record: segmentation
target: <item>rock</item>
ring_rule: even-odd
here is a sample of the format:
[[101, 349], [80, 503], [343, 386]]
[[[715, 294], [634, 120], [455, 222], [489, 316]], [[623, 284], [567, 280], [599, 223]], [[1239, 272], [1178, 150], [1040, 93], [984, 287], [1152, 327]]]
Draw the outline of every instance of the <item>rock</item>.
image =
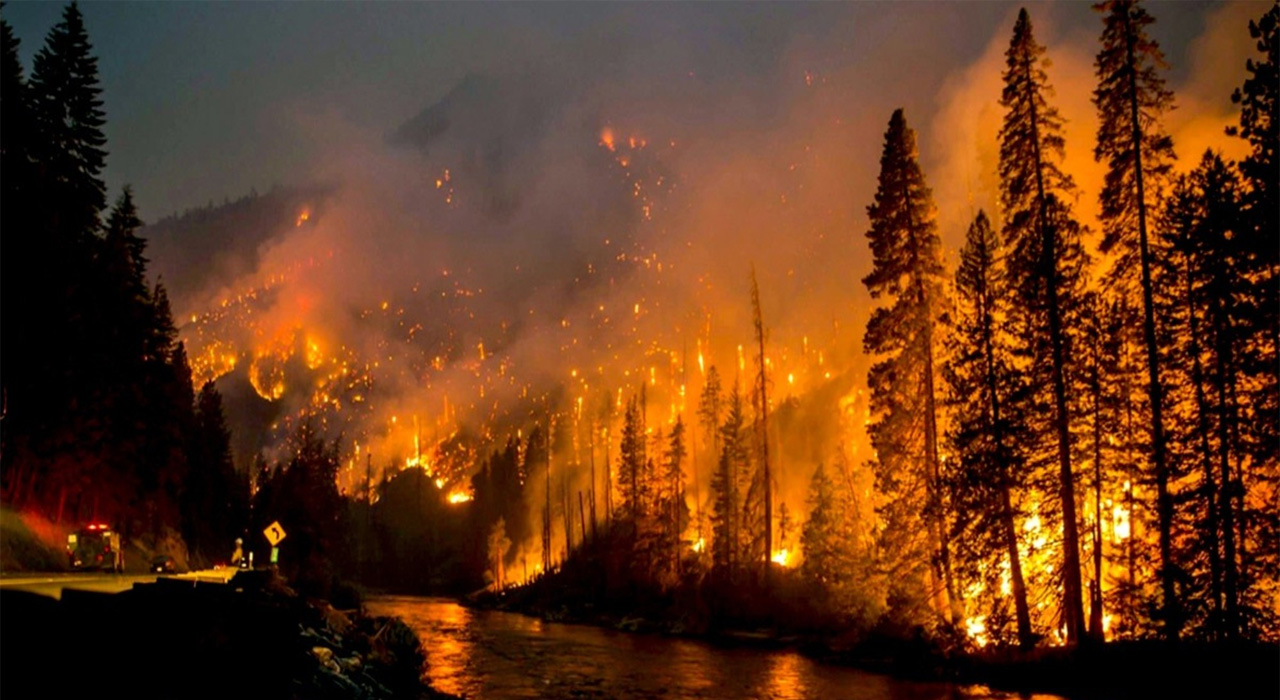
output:
[[359, 655], [355, 655], [343, 658], [338, 658], [337, 661], [343, 672], [347, 674], [351, 674], [359, 672], [363, 666], [363, 661]]
[[353, 624], [349, 616], [341, 611], [337, 610], [327, 603], [322, 602], [316, 605], [325, 623], [331, 631], [338, 635], [346, 635], [352, 628]]
[[319, 646], [311, 648], [311, 653], [320, 663], [325, 668], [340, 674], [342, 670], [336, 659], [333, 651], [326, 647]]

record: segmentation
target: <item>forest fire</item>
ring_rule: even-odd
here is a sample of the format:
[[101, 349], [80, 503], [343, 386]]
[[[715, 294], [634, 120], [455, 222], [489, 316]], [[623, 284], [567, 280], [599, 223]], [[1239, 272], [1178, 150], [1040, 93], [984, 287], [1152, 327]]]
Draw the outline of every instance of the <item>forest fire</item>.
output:
[[[226, 557], [269, 562], [300, 593], [354, 606], [347, 583], [409, 595], [470, 594], [473, 605], [673, 634], [773, 636], [978, 678], [992, 659], [1086, 677], [1120, 659], [1179, 669], [1190, 652], [1245, 659], [1280, 638], [1280, 450], [1280, 270], [1276, 146], [1279, 6], [1173, 4], [1163, 26], [1136, 0], [1106, 0], [1094, 6], [976, 7], [974, 13], [875, 5], [673, 8], [658, 21], [646, 7], [599, 7], [525, 41], [526, 22], [495, 23], [482, 42], [430, 42], [418, 68], [344, 71], [312, 84], [307, 52], [279, 51], [314, 90], [272, 114], [272, 145], [253, 129], [206, 168], [164, 166], [197, 180], [161, 182], [144, 154], [109, 172], [96, 60], [78, 5], [71, 4], [28, 70], [8, 17], [34, 11], [5, 6], [5, 229], [31, 244], [4, 258], [15, 313], [6, 313], [0, 506], [56, 523], [112, 521], [147, 551], [182, 551], [194, 568]], [[768, 694], [811, 694], [800, 655], [774, 652]], [[498, 17], [511, 9], [410, 6], [404, 17]], [[449, 623], [467, 635], [494, 618], [457, 608]], [[251, 176], [301, 178], [231, 199]], [[118, 177], [143, 172], [142, 184], [107, 202]], [[127, 93], [120, 115], [156, 114]], [[393, 111], [355, 102], [394, 94]], [[355, 74], [380, 81], [346, 94]], [[519, 634], [552, 639], [538, 620]], [[191, 150], [208, 138], [162, 138]], [[154, 217], [157, 201], [186, 211]], [[379, 643], [411, 642], [401, 629]]]
[[[605, 111], [508, 162], [459, 136], [419, 155], [406, 174], [400, 155], [359, 156], [359, 167], [415, 182], [412, 193], [371, 176], [290, 210], [255, 270], [228, 280], [214, 297], [183, 300], [181, 329], [195, 386], [246, 384], [265, 424], [249, 462], [285, 460], [304, 429], [338, 443], [337, 489], [378, 503], [397, 478], [416, 478], [445, 505], [469, 504], [488, 527], [504, 520], [507, 570], [527, 557], [554, 571], [620, 517], [638, 521], [674, 562], [652, 565], [665, 586], [683, 570], [682, 552], [737, 576], [770, 568], [820, 581], [875, 581], [873, 600], [912, 600], [980, 646], [1032, 639], [1123, 638], [1145, 634], [1151, 601], [1170, 597], [1158, 559], [1193, 550], [1212, 528], [1218, 563], [1199, 565], [1217, 607], [1197, 620], [1226, 616], [1227, 545], [1255, 550], [1274, 459], [1257, 452], [1253, 403], [1221, 434], [1215, 395], [1259, 396], [1261, 374], [1221, 388], [1207, 366], [1218, 346], [1167, 347], [1169, 435], [1160, 446], [1178, 466], [1157, 468], [1151, 399], [1143, 397], [1145, 339], [1131, 333], [1144, 303], [1126, 257], [1073, 227], [1078, 219], [1112, 221], [1059, 178], [1040, 208], [1063, 219], [1031, 229], [1011, 214], [998, 221], [936, 205], [922, 170], [937, 163], [898, 109], [884, 134], [879, 193], [871, 194], [872, 157], [852, 165], [853, 131], [827, 129], [850, 108], [826, 78], [803, 71], [806, 96], [766, 139], [693, 138], [677, 124]], [[1267, 278], [1261, 267], [1236, 281], [1211, 280], [1168, 203], [1157, 218], [1164, 289], [1162, 334], [1197, 326], [1252, 328], [1248, 319], [1224, 319], [1205, 289]], [[1052, 233], [1075, 261], [1060, 300], [1037, 296], [1036, 266], [1014, 255]], [[995, 212], [995, 199], [1031, 197], [999, 178], [1000, 141], [1024, 126], [1010, 102], [1004, 130], [991, 128], [979, 159], [993, 191], [977, 195]], [[1185, 207], [1203, 206], [1212, 158], [1184, 181], [1162, 171], [1165, 191], [1181, 185]], [[1048, 92], [1044, 75], [996, 72], [1010, 91]], [[1052, 111], [1046, 135], [1051, 168], [1076, 168], [1058, 152], [1060, 123]], [[1071, 314], [1067, 331], [1035, 314], [1060, 301]], [[1007, 51], [1039, 55], [1023, 22]], [[1242, 352], [1269, 353], [1268, 339], [1234, 335]], [[907, 177], [922, 195], [903, 198], [882, 183]], [[1052, 333], [1069, 333], [1072, 356], [1051, 355]], [[865, 222], [846, 202], [855, 187], [871, 205]], [[1213, 527], [1191, 507], [1215, 493]], [[891, 582], [879, 576], [887, 569], [909, 572]], [[849, 245], [852, 230], [872, 245]]]

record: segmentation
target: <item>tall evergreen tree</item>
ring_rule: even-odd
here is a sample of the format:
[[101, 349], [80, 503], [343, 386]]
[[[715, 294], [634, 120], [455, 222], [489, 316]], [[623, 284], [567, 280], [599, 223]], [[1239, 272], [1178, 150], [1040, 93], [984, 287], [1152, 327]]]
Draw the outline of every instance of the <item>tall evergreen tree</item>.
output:
[[[1241, 232], [1246, 254], [1238, 260], [1251, 283], [1241, 298], [1250, 309], [1242, 331], [1249, 339], [1240, 360], [1248, 389], [1240, 396], [1246, 407], [1246, 418], [1242, 426], [1242, 436], [1247, 440], [1257, 483], [1275, 483], [1280, 480], [1280, 422], [1274, 419], [1280, 412], [1280, 247], [1275, 242], [1280, 225], [1280, 161], [1276, 160], [1280, 146], [1280, 9], [1274, 1], [1262, 17], [1249, 23], [1249, 31], [1259, 53], [1247, 62], [1248, 78], [1233, 94], [1233, 101], [1241, 106], [1240, 127], [1231, 131], [1248, 141], [1250, 152], [1239, 165], [1247, 185], [1242, 194], [1246, 224]], [[1280, 536], [1280, 523], [1275, 516], [1241, 519], [1242, 579], [1276, 581], [1279, 564], [1274, 546], [1250, 547], [1248, 558], [1243, 555], [1249, 538], [1270, 543]], [[1242, 536], [1247, 522], [1260, 529], [1253, 538]], [[1261, 557], [1256, 573], [1251, 573], [1254, 557]], [[1243, 502], [1244, 494], [1238, 491], [1238, 499]]]
[[685, 442], [685, 428], [682, 417], [678, 414], [676, 421], [672, 427], [664, 449], [661, 478], [661, 504], [660, 519], [661, 538], [665, 546], [670, 573], [679, 577], [681, 537], [688, 522], [689, 515], [684, 486], [685, 481], [684, 464], [688, 452]]
[[[697, 409], [697, 424], [701, 429], [703, 454], [708, 455], [713, 473], [719, 461], [719, 437], [723, 399], [723, 393], [719, 373], [713, 364], [707, 368], [699, 398]], [[703, 538], [704, 516], [699, 503], [697, 526], [699, 538]], [[692, 447], [695, 452], [699, 449], [696, 443]]]
[[956, 275], [953, 351], [944, 368], [954, 414], [953, 425], [946, 438], [959, 467], [950, 481], [953, 485], [957, 538], [969, 549], [977, 549], [973, 558], [989, 577], [1002, 569], [993, 565], [986, 552], [1002, 552], [1009, 565], [1010, 588], [1014, 601], [1018, 640], [1023, 647], [1031, 647], [1034, 642], [1018, 540], [1013, 495], [1026, 464], [1020, 443], [1026, 439], [1026, 427], [1017, 411], [1011, 409], [1022, 390], [1020, 377], [1015, 373], [1007, 342], [1000, 332], [1009, 312], [1009, 298], [1001, 243], [984, 212], [980, 211], [969, 228]]
[[640, 406], [636, 396], [628, 399], [620, 442], [618, 471], [623, 511], [634, 522], [647, 515], [650, 502], [649, 484], [646, 475], [647, 449], [645, 428]]
[[47, 189], [45, 206], [53, 234], [66, 240], [88, 235], [97, 229], [99, 212], [106, 206], [105, 186], [100, 176], [106, 160], [105, 118], [98, 77], [97, 64], [79, 6], [73, 1], [64, 10], [61, 22], [50, 31], [45, 44], [35, 57], [31, 80], [36, 125], [39, 135], [38, 157]]
[[1142, 342], [1145, 347], [1151, 423], [1151, 447], [1157, 503], [1163, 621], [1166, 636], [1177, 638], [1180, 617], [1174, 583], [1176, 573], [1172, 548], [1173, 499], [1170, 491], [1163, 403], [1152, 280], [1152, 241], [1147, 233], [1150, 213], [1158, 208], [1164, 182], [1175, 158], [1171, 138], [1163, 131], [1162, 116], [1172, 107], [1173, 97], [1159, 71], [1165, 62], [1157, 43], [1148, 36], [1146, 28], [1155, 20], [1134, 0], [1108, 0], [1094, 7], [1105, 15], [1101, 49], [1095, 63], [1099, 84], [1093, 95], [1100, 119], [1094, 157], [1109, 166], [1100, 198], [1103, 230], [1102, 252], [1119, 254], [1114, 276], [1125, 282], [1138, 275], [1142, 305]]
[[1239, 233], [1249, 226], [1241, 209], [1242, 189], [1233, 170], [1218, 156], [1209, 151], [1189, 177], [1180, 182], [1170, 207], [1170, 234], [1182, 265], [1189, 337], [1182, 351], [1192, 369], [1203, 474], [1200, 489], [1210, 497], [1207, 508], [1210, 518], [1204, 528], [1213, 563], [1220, 562], [1221, 585], [1216, 568], [1211, 569], [1210, 606], [1214, 614], [1210, 631], [1233, 639], [1241, 635], [1243, 620], [1242, 601], [1247, 584], [1240, 568], [1246, 540], [1244, 495], [1248, 489], [1242, 468], [1250, 451], [1244, 437], [1248, 397], [1241, 387], [1249, 375], [1243, 366], [1254, 309], [1251, 297], [1252, 282], [1242, 261], [1249, 256], [1247, 239]]
[[[35, 432], [38, 419], [28, 408], [13, 414], [14, 399], [23, 404], [27, 398], [26, 390], [33, 384], [25, 370], [33, 368], [33, 311], [27, 291], [49, 294], [47, 289], [22, 290], [19, 285], [25, 280], [24, 267], [33, 263], [31, 253], [20, 251], [13, 241], [32, 238], [29, 201], [32, 181], [30, 110], [30, 97], [22, 65], [18, 55], [19, 43], [7, 21], [0, 19], [0, 125], [0, 202], [0, 231], [4, 244], [0, 249], [0, 316], [4, 321], [4, 332], [0, 336], [0, 358], [6, 370], [0, 374], [0, 390], [6, 414], [0, 443], [2, 493], [7, 503], [22, 505], [32, 492], [36, 469], [32, 459], [15, 459], [15, 442], [24, 442], [28, 434]], [[20, 374], [27, 378], [14, 380]]]
[[1070, 429], [1067, 319], [1069, 303], [1084, 267], [1083, 252], [1079, 247], [1080, 230], [1062, 196], [1074, 190], [1072, 181], [1060, 166], [1064, 144], [1061, 115], [1046, 100], [1052, 93], [1045, 70], [1044, 48], [1035, 41], [1029, 16], [1024, 8], [1019, 14], [1007, 54], [1001, 103], [1006, 112], [1000, 135], [1001, 204], [1004, 212], [1003, 238], [1011, 248], [1010, 272], [1019, 293], [1033, 364], [1049, 371], [1034, 384], [1051, 390], [1050, 419], [1057, 442], [1058, 486], [1063, 528], [1063, 615], [1069, 643], [1078, 643], [1084, 628], [1082, 591]]
[[[932, 195], [918, 163], [915, 137], [900, 108], [893, 113], [886, 133], [875, 200], [867, 209], [871, 226], [866, 235], [873, 253], [874, 269], [863, 281], [874, 299], [888, 302], [873, 311], [864, 338], [864, 351], [879, 358], [868, 374], [873, 420], [868, 430], [876, 454], [875, 467], [878, 485], [887, 502], [882, 514], [886, 523], [884, 552], [892, 552], [892, 567], [900, 570], [893, 580], [910, 586], [922, 576], [921, 563], [931, 568], [935, 582], [943, 586], [946, 600], [937, 612], [959, 624], [958, 598], [952, 581], [940, 486], [941, 470], [938, 449], [938, 427], [935, 388], [935, 332], [943, 301], [941, 249]], [[913, 535], [922, 530], [928, 533], [923, 541]]]
[[190, 551], [210, 560], [223, 556], [238, 533], [246, 526], [248, 485], [235, 471], [230, 448], [230, 434], [227, 427], [221, 396], [211, 382], [201, 388], [197, 399], [188, 451], [189, 475], [184, 481], [181, 501], [183, 534]]

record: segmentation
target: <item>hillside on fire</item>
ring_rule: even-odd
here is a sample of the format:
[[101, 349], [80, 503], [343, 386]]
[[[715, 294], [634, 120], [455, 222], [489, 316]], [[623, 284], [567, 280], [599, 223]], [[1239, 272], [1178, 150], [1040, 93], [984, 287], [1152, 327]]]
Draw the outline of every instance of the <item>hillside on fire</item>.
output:
[[[844, 40], [825, 24], [852, 12], [856, 26], [884, 27], [886, 44], [915, 41], [903, 7], [741, 7], [733, 24], [708, 7], [684, 5], [650, 26], [637, 8], [589, 9], [603, 34], [505, 48], [528, 61], [458, 61], [395, 93], [397, 110], [324, 109], [302, 100], [268, 113], [317, 145], [251, 188], [175, 201], [107, 178], [110, 128], [138, 112], [113, 113], [84, 11], [69, 4], [38, 48], [21, 44], [7, 18], [3, 25], [3, 346], [0, 501], [66, 528], [109, 522], [129, 540], [178, 543], [193, 567], [227, 562], [239, 537], [260, 563], [270, 557], [305, 596], [349, 590], [464, 596], [473, 604], [642, 631], [803, 639], [827, 651], [872, 648], [948, 656], [1106, 648], [1153, 640], [1255, 650], [1280, 638], [1280, 167], [1277, 163], [1279, 8], [1274, 2], [1200, 7], [1108, 0], [1093, 7], [982, 4], [971, 21], [998, 28], [951, 66], [936, 48], [912, 53], [885, 76], [866, 63], [890, 48]], [[275, 554], [262, 533], [274, 521], [290, 534]], [[173, 213], [139, 211], [141, 202], [165, 202]]]

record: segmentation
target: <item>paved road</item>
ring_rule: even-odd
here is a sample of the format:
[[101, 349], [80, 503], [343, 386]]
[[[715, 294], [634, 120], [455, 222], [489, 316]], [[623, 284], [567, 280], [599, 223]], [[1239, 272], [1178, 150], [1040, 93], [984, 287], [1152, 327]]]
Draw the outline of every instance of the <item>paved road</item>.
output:
[[[159, 576], [155, 574], [125, 575], [99, 572], [71, 572], [67, 573], [34, 573], [6, 574], [0, 577], [0, 589], [11, 590], [23, 590], [59, 599], [66, 588], [111, 593], [115, 593], [130, 589], [136, 583], [148, 583], [156, 581]], [[188, 579], [195, 583], [200, 581], [223, 582], [230, 579], [235, 569], [201, 571], [167, 576], [171, 578]]]

